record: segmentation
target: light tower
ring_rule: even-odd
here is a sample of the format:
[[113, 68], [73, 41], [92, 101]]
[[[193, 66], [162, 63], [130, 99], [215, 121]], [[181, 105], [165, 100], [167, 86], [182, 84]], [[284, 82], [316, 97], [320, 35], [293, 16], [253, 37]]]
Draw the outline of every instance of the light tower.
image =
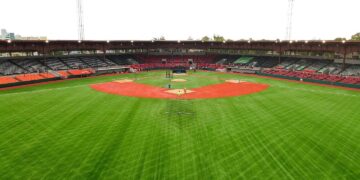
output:
[[291, 38], [292, 34], [292, 21], [293, 13], [294, 1], [296, 0], [288, 0], [288, 9], [287, 20], [286, 35], [285, 39], [290, 41], [292, 37]]
[[83, 11], [82, 0], [77, 0], [78, 20], [78, 40], [80, 41], [84, 40], [85, 36], [84, 38], [84, 28], [83, 15]]

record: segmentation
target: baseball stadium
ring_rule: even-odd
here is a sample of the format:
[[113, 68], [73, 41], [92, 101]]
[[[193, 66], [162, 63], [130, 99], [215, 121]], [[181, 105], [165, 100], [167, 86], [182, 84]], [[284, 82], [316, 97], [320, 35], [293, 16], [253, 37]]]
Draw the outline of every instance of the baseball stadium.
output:
[[355, 40], [209, 40], [165, 40], [161, 39], [145, 40], [8, 40], [0, 40], [0, 179], [207, 179], [360, 179], [360, 40]]

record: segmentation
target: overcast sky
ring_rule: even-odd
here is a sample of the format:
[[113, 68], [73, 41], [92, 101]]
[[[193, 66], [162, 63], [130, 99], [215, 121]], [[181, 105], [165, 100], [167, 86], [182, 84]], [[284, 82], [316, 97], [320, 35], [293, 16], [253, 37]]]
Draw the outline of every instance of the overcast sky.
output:
[[[193, 39], [198, 39], [205, 35], [211, 36], [215, 33], [235, 40], [252, 38], [256, 39], [285, 39], [286, 29], [288, 0], [83, 0], [85, 29], [85, 40], [149, 40], [155, 37], [164, 36], [168, 39], [177, 40], [187, 39], [190, 35]], [[50, 39], [77, 39], [77, 5], [76, 0], [0, 0], [0, 27], [24, 36], [46, 36]], [[360, 31], [360, 0], [295, 0], [293, 23], [293, 39], [333, 39], [337, 37], [348, 37]]]

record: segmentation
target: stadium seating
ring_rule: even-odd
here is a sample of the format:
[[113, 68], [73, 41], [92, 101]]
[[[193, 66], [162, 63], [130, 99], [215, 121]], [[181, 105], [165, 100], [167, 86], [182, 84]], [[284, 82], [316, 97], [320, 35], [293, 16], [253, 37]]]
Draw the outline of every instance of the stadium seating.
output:
[[62, 76], [60, 77], [66, 78], [70, 75], [67, 71], [58, 71], [56, 72]]
[[65, 64], [58, 59], [56, 58], [51, 58], [47, 59], [45, 62], [44, 60], [44, 64], [51, 68], [53, 70], [65, 70], [69, 69]]
[[285, 60], [281, 62], [281, 63], [274, 67], [277, 69], [288, 69], [289, 66], [293, 64], [298, 60], [295, 59], [285, 59]]
[[0, 73], [4, 75], [8, 75], [19, 74], [26, 73], [26, 71], [22, 68], [21, 68], [13, 63], [7, 60], [1, 60], [0, 63]]
[[300, 60], [293, 64], [287, 67], [286, 69], [291, 70], [295, 70], [299, 71], [304, 70], [304, 69], [312, 64], [312, 61], [308, 60], [307, 60], [301, 59], [303, 60]]
[[12, 77], [8, 77], [4, 76], [5, 77], [0, 77], [0, 84], [8, 84], [18, 82], [18, 80], [17, 80]]
[[184, 67], [188, 68], [193, 65], [188, 62], [193, 62], [193, 64], [196, 64], [198, 68], [203, 69], [209, 68], [210, 69], [215, 69], [223, 67], [223, 65], [214, 63], [215, 59], [214, 56], [182, 56], [178, 57], [166, 56], [138, 56], [138, 60], [139, 59], [141, 63], [139, 64], [133, 64], [132, 63], [131, 68], [139, 70], [158, 69], [170, 68], [179, 67]]
[[41, 74], [38, 74], [46, 79], [54, 78], [57, 77], [53, 74], [49, 73], [40, 73]]
[[16, 75], [15, 78], [20, 81], [31, 81], [45, 79], [44, 77], [39, 74], [24, 74], [20, 75]]
[[360, 76], [360, 65], [354, 65], [350, 66], [342, 72], [341, 71], [341, 75], [346, 76]]
[[105, 67], [109, 65], [98, 58], [96, 57], [82, 57], [81, 59], [82, 61], [87, 63], [88, 64], [92, 67]]
[[317, 61], [315, 62], [311, 65], [304, 69], [304, 71], [312, 73], [314, 73], [318, 71], [322, 68], [329, 64], [329, 62], [327, 61]]
[[277, 58], [267, 58], [269, 57], [264, 58], [258, 57], [260, 58], [255, 58], [257, 61], [258, 62], [256, 67], [269, 68], [271, 68], [275, 66], [279, 63], [279, 59]]
[[117, 66], [117, 64], [107, 58], [104, 58], [103, 61], [109, 66]]
[[88, 69], [84, 69], [80, 70], [68, 70], [68, 73], [71, 75], [88, 75], [93, 73], [92, 70]]
[[20, 66], [24, 69], [29, 73], [34, 73], [43, 72], [47, 70], [48, 68], [41, 64], [40, 61], [39, 61], [35, 59], [27, 59], [23, 60], [17, 59], [19, 60], [12, 60], [13, 63], [15, 63]]
[[346, 77], [342, 80], [341, 81], [342, 83], [351, 84], [360, 84], [360, 77]]
[[82, 61], [78, 58], [71, 57], [73, 58], [61, 58], [61, 60], [65, 63], [72, 69], [76, 69], [89, 68], [90, 66]]
[[[27, 59], [16, 58], [0, 60], [0, 84], [26, 81], [30, 81], [60, 77], [66, 78], [70, 76], [85, 76], [95, 73], [94, 69], [129, 65], [128, 67], [139, 70], [164, 69], [179, 67], [184, 67], [186, 68], [195, 67], [199, 69], [209, 70], [224, 69], [227, 67], [234, 69], [234, 72], [244, 72], [236, 69], [251, 69], [254, 73], [260, 71], [267, 74], [271, 74], [297, 78], [302, 79], [309, 79], [332, 82], [336, 82], [350, 84], [359, 84], [360, 72], [360, 65], [341, 64], [333, 62], [329, 60], [303, 59], [285, 57], [279, 62], [279, 57], [264, 57], [258, 56], [252, 57], [248, 56], [228, 55], [217, 56], [211, 55], [195, 55], [173, 56], [161, 55], [157, 56], [153, 55], [110, 55], [105, 57], [101, 56], [86, 56], [56, 57], [52, 57], [45, 59], [34, 58], [34, 59], [27, 58]], [[8, 75], [14, 75], [13, 77]]]
[[233, 64], [240, 65], [246, 65], [254, 58], [252, 57], [241, 57], [239, 58], [233, 62]]
[[321, 73], [335, 74], [339, 74], [342, 71], [343, 65], [338, 63], [332, 63], [330, 64], [329, 64], [326, 66], [322, 68], [317, 72]]
[[216, 64], [226, 65], [233, 64], [235, 60], [236, 61], [238, 58], [239, 60], [239, 56], [220, 56], [216, 58]]
[[118, 65], [125, 65], [132, 64], [128, 61], [132, 61], [133, 57], [131, 56], [107, 56], [106, 61], [109, 63], [107, 64], [111, 64], [113, 65], [114, 63]]

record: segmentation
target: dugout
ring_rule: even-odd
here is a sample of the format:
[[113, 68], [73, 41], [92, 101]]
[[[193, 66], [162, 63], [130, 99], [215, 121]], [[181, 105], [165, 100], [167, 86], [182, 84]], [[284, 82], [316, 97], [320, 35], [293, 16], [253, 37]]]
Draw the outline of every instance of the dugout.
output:
[[172, 73], [177, 74], [185, 74], [187, 72], [186, 68], [173, 68], [172, 71]]

